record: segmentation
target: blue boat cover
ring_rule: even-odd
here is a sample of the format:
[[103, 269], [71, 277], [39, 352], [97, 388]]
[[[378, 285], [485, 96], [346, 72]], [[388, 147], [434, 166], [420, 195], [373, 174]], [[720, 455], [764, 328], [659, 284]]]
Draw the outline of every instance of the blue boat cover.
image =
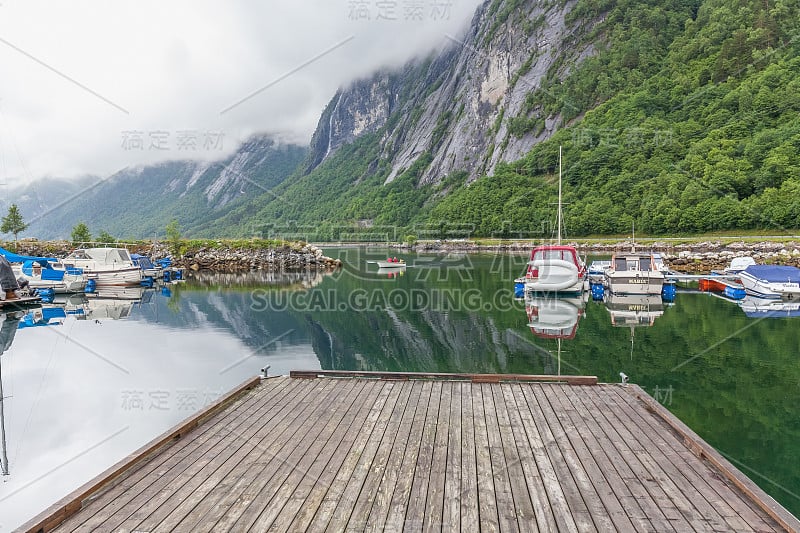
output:
[[790, 282], [793, 283], [800, 283], [800, 269], [792, 266], [770, 265], [751, 265], [744, 270], [754, 277], [774, 283]]
[[27, 261], [37, 262], [44, 266], [49, 262], [56, 262], [57, 258], [53, 258], [19, 255], [11, 252], [1, 247], [0, 248], [0, 255], [4, 256], [10, 263], [23, 263]]

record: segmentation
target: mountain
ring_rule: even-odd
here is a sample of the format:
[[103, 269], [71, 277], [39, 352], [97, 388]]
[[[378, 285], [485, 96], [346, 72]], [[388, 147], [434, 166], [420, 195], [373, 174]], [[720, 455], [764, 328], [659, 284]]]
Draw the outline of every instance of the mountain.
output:
[[655, 235], [755, 228], [781, 230], [800, 227], [800, 123], [800, 57], [793, 22], [800, 14], [796, 1], [741, 0], [734, 9], [727, 0], [650, 0], [551, 2], [494, 0], [479, 7], [468, 31], [438, 52], [393, 71], [380, 72], [338, 91], [321, 116], [305, 169], [283, 182], [270, 198], [262, 194], [247, 212], [250, 230], [275, 231], [281, 228], [322, 239], [360, 232], [367, 238], [415, 236], [487, 236], [549, 238], [552, 234], [559, 146], [564, 152], [565, 218], [568, 235], [628, 233], [632, 226]]
[[307, 149], [296, 145], [282, 144], [267, 136], [256, 136], [243, 143], [235, 153], [224, 160], [212, 162], [173, 161], [124, 169], [106, 178], [89, 176], [77, 181], [50, 179], [36, 182], [9, 195], [17, 203], [30, 226], [25, 234], [45, 238], [68, 238], [72, 227], [80, 221], [85, 222], [96, 237], [101, 230], [121, 238], [144, 238], [163, 235], [168, 222], [175, 217], [188, 235], [225, 230], [215, 225], [215, 220], [235, 206], [245, 203], [251, 197], [270, 190], [282, 182], [306, 157]]
[[800, 52], [794, 21], [800, 19], [800, 7], [795, 0], [701, 0], [580, 0], [541, 2], [530, 0], [491, 0], [480, 5], [464, 35], [447, 37], [445, 46], [398, 69], [380, 71], [340, 89], [324, 110], [308, 149], [294, 148], [277, 153], [271, 145], [244, 146], [232, 159], [205, 167], [189, 161], [126, 170], [94, 188], [48, 222], [37, 221], [30, 231], [54, 234], [95, 212], [101, 197], [106, 210], [94, 225], [120, 235], [152, 236], [175, 216], [188, 236], [280, 236], [312, 240], [364, 238], [374, 240], [479, 236], [550, 238], [554, 220], [559, 150], [562, 146], [566, 236], [628, 233], [632, 227], [654, 235], [749, 229], [786, 230], [800, 227]]

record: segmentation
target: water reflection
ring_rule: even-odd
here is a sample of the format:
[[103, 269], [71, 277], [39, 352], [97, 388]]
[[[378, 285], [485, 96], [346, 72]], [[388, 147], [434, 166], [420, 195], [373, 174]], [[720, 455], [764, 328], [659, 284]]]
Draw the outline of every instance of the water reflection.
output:
[[528, 319], [528, 326], [533, 334], [540, 338], [551, 339], [573, 339], [577, 332], [579, 320], [583, 317], [589, 293], [574, 297], [528, 296], [525, 300], [526, 312]]

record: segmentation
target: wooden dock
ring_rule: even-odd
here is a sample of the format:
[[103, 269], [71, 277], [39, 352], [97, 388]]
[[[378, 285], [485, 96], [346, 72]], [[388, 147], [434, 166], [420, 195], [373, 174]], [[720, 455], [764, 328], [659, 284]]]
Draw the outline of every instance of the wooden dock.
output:
[[636, 385], [597, 384], [593, 377], [461, 375], [324, 372], [293, 372], [291, 376], [248, 382], [213, 407], [155, 441], [24, 525], [23, 530], [146, 532], [177, 531], [595, 531], [797, 531], [799, 522]]

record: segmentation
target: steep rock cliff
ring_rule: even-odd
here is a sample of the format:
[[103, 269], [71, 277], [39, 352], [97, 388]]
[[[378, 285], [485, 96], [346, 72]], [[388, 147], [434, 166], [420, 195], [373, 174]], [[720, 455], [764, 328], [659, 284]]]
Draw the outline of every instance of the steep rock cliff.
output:
[[[565, 22], [575, 2], [557, 3], [495, 0], [479, 7], [464, 36], [447, 36], [447, 45], [431, 57], [410, 62], [398, 71], [381, 71], [367, 79], [360, 80], [337, 92], [323, 113], [311, 144], [309, 171], [328, 158], [341, 146], [364, 134], [382, 130], [380, 159], [390, 162], [391, 168], [385, 182], [390, 182], [424, 154], [429, 154], [431, 161], [419, 179], [420, 184], [437, 183], [453, 171], [466, 170], [472, 180], [483, 174], [491, 174], [498, 162], [518, 159], [534, 145], [552, 135], [563, 119], [559, 113], [547, 116], [541, 107], [526, 105], [526, 97], [541, 87], [548, 76], [559, 78], [568, 74], [572, 67], [593, 53], [594, 44], [582, 42], [577, 36], [586, 34], [596, 21]], [[521, 135], [509, 132], [509, 119], [520, 116], [537, 125]]]

